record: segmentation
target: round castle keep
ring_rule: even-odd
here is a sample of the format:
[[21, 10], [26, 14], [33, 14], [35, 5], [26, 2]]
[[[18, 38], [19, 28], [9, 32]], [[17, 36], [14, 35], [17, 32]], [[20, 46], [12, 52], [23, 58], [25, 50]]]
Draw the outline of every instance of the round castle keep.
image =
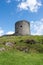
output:
[[15, 23], [15, 35], [30, 35], [30, 23], [29, 22], [25, 20], [22, 20]]

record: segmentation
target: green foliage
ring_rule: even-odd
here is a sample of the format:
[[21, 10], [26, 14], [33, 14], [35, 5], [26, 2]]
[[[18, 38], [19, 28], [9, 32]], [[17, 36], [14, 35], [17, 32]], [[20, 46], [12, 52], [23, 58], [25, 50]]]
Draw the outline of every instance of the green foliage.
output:
[[38, 54], [34, 53], [29, 53], [29, 54], [15, 50], [12, 49], [12, 50], [1, 52], [0, 53], [0, 65], [43, 65], [43, 54], [39, 54], [38, 52]]
[[[0, 47], [3, 47], [1, 46], [6, 47], [5, 44], [6, 42], [10, 42], [15, 43], [16, 41], [16, 44], [14, 45], [15, 49], [17, 45], [18, 46], [22, 48], [23, 46], [28, 48], [28, 52], [30, 52], [31, 49], [31, 52], [36, 52], [43, 53], [43, 36], [2, 36], [4, 37], [0, 37]], [[27, 45], [27, 42], [29, 41], [25, 42], [26, 40], [30, 40], [30, 41]], [[35, 43], [34, 44], [34, 42], [35, 42]], [[20, 48], [19, 47], [19, 49], [20, 49]]]
[[[4, 37], [0, 37], [0, 48], [3, 47], [5, 48], [5, 50], [0, 52], [0, 65], [43, 65], [43, 36], [2, 36]], [[14, 47], [9, 47], [4, 44], [7, 42], [12, 42], [14, 45]], [[33, 45], [33, 41], [31, 45], [29, 42], [28, 45], [25, 41], [28, 40], [33, 40], [37, 42], [34, 44]], [[28, 54], [26, 51], [25, 53], [26, 50], [24, 49], [28, 49]], [[20, 49], [20, 50], [17, 49], [17, 47]], [[23, 51], [20, 51], [22, 48]], [[16, 43], [16, 44], [13, 43], [17, 42]]]

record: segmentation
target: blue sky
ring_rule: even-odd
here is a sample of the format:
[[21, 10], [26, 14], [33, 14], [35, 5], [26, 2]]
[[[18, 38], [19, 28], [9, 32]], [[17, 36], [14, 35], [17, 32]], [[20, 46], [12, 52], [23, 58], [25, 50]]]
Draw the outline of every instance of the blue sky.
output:
[[5, 34], [11, 34], [15, 32], [15, 22], [17, 22], [19, 20], [26, 20], [30, 22], [30, 26], [31, 34], [34, 35], [43, 35], [43, 0], [0, 0], [0, 36], [4, 35]]

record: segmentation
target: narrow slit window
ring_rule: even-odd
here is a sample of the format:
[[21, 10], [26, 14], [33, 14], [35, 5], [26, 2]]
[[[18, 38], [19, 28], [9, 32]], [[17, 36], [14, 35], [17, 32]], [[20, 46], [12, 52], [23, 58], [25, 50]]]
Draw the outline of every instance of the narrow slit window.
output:
[[22, 26], [23, 25], [19, 26], [22, 27]]

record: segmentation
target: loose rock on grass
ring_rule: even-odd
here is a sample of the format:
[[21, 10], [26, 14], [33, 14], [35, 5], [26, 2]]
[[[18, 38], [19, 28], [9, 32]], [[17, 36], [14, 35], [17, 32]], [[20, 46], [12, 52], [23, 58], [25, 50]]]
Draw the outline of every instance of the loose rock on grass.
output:
[[4, 51], [5, 49], [3, 46], [1, 49], [0, 47], [0, 51]]

